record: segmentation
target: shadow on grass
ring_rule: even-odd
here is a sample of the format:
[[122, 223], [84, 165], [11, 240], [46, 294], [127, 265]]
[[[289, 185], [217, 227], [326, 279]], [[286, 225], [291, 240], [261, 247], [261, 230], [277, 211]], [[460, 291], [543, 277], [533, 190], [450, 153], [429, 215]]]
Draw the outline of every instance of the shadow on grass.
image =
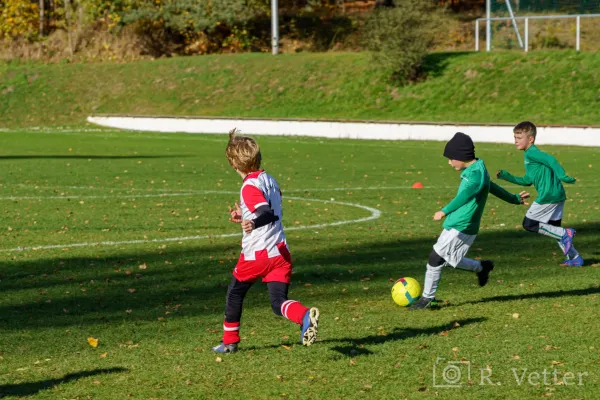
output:
[[107, 159], [111, 160], [126, 159], [152, 159], [173, 158], [192, 157], [194, 156], [189, 154], [185, 155], [180, 155], [129, 155], [125, 156], [113, 155], [0, 155], [0, 160], [14, 160], [45, 159]]
[[596, 294], [600, 294], [600, 287], [591, 287], [584, 289], [578, 289], [562, 291], [558, 291], [534, 293], [515, 295], [511, 295], [497, 296], [456, 304], [456, 306], [467, 304], [475, 304], [493, 302], [498, 302], [513, 301], [529, 299], [535, 299], [554, 298], [572, 296], [584, 296]]
[[431, 77], [435, 78], [436, 77], [442, 76], [445, 70], [449, 64], [451, 59], [468, 55], [473, 53], [469, 52], [442, 52], [429, 54], [424, 58], [423, 64], [421, 68], [421, 72], [422, 76], [430, 78]]
[[454, 321], [438, 326], [426, 328], [397, 328], [391, 333], [383, 335], [371, 335], [361, 338], [351, 338], [331, 339], [325, 340], [321, 343], [334, 342], [345, 342], [350, 344], [343, 346], [336, 346], [331, 349], [349, 357], [356, 357], [362, 355], [368, 355], [374, 353], [370, 350], [363, 347], [367, 345], [376, 345], [391, 341], [403, 340], [423, 335], [438, 335], [467, 325], [484, 322], [488, 318], [480, 317]]
[[[448, 323], [442, 325], [426, 328], [396, 328], [392, 333], [379, 335], [371, 335], [360, 338], [345, 338], [329, 339], [318, 341], [315, 345], [331, 343], [347, 343], [345, 344], [332, 347], [331, 350], [352, 358], [363, 355], [371, 355], [376, 353], [371, 350], [364, 347], [367, 345], [376, 345], [388, 342], [408, 339], [423, 335], [431, 336], [458, 329], [467, 325], [485, 322], [489, 319], [483, 317], [477, 317], [460, 320], [454, 320]], [[249, 351], [271, 349], [280, 349], [286, 346], [302, 346], [296, 342], [288, 342], [276, 345], [256, 346], [250, 346], [241, 350], [244, 351]]]
[[127, 368], [116, 367], [115, 368], [99, 369], [68, 374], [61, 378], [44, 380], [35, 382], [27, 382], [18, 384], [0, 385], [0, 398], [16, 396], [31, 396], [43, 390], [50, 389], [55, 386], [88, 377], [98, 375], [124, 372], [129, 370]]
[[[216, 321], [223, 311], [225, 294], [239, 250], [236, 239], [204, 243], [198, 246], [123, 253], [115, 248], [113, 256], [100, 258], [104, 251], [76, 258], [50, 252], [47, 259], [16, 259], [0, 262], [1, 279], [0, 290], [7, 299], [0, 307], [0, 324], [7, 330], [18, 331], [24, 329], [78, 325], [99, 325], [137, 321], [154, 321], [175, 318], [214, 315]], [[303, 251], [293, 251], [295, 262], [291, 298], [298, 298], [296, 290], [301, 290], [300, 301], [318, 304], [337, 298], [341, 299], [372, 296], [372, 292], [363, 290], [363, 281], [382, 286], [402, 276], [422, 277], [429, 252], [436, 239], [427, 235], [412, 238], [392, 235], [385, 241], [356, 236], [345, 243], [320, 243], [318, 249], [308, 247]], [[497, 271], [515, 271], [535, 277], [536, 273], [525, 271], [534, 263], [555, 274], [569, 274], [576, 269], [557, 266], [563, 258], [556, 255], [558, 248], [551, 239], [525, 232], [507, 230], [503, 231], [482, 231], [468, 255], [497, 259]], [[484, 292], [473, 303], [578, 295], [599, 293], [596, 289], [576, 289], [570, 291], [504, 296], [480, 299]], [[591, 223], [578, 227], [577, 246], [585, 258], [586, 248], [593, 248], [600, 223]], [[270, 307], [265, 285], [256, 283], [246, 299], [244, 309]], [[475, 277], [465, 273], [465, 284], [475, 283]], [[312, 233], [306, 233], [305, 244], [310, 243]], [[147, 264], [148, 268], [140, 271], [140, 264]]]

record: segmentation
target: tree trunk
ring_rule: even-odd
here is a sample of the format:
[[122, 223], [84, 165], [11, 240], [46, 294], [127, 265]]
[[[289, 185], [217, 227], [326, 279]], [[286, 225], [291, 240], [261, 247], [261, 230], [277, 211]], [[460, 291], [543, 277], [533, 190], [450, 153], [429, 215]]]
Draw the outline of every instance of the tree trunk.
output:
[[69, 0], [65, 0], [65, 17], [67, 32], [69, 50], [72, 57], [74, 54], [73, 46], [72, 33], [72, 14], [71, 1]]
[[45, 12], [44, 5], [45, 7], [44, 0], [39, 0], [39, 35], [42, 36], [44, 35], [44, 24]]

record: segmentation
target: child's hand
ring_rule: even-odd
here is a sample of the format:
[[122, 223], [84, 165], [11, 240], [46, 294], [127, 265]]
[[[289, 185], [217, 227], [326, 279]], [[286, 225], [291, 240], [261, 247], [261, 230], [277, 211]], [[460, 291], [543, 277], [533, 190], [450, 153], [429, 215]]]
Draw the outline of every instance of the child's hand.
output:
[[230, 208], [229, 206], [229, 210], [230, 216], [229, 221], [235, 223], [241, 223], [242, 221], [242, 212], [237, 202], [235, 204], [235, 209]]
[[254, 221], [252, 220], [243, 220], [241, 223], [243, 231], [246, 233], [251, 233], [254, 229], [255, 228]]
[[528, 204], [530, 203], [526, 203], [524, 200], [530, 197], [530, 193], [529, 193], [525, 191], [521, 191], [519, 194], [519, 196], [521, 200], [521, 204], [529, 205]]
[[496, 173], [496, 178], [499, 178], [501, 173], [501, 170], [498, 170]]
[[439, 211], [434, 214], [433, 219], [434, 220], [438, 221], [443, 219], [446, 215], [443, 211]]

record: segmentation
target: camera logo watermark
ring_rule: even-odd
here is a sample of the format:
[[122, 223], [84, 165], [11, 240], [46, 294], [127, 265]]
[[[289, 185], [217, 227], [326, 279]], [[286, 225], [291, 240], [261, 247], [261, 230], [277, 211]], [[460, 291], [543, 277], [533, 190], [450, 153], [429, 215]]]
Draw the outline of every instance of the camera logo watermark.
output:
[[556, 369], [531, 370], [527, 368], [510, 368], [510, 377], [513, 378], [503, 382], [498, 380], [493, 377], [493, 370], [490, 368], [472, 369], [470, 361], [449, 361], [443, 358], [438, 357], [435, 362], [433, 368], [433, 387], [442, 388], [458, 388], [467, 385], [492, 386], [511, 385], [524, 386], [522, 385], [541, 386], [583, 386], [585, 379], [589, 376], [588, 372], [562, 372]]
[[437, 357], [433, 369], [433, 386], [441, 388], [454, 388], [462, 386], [465, 383], [471, 381], [471, 366], [470, 361], [447, 361], [446, 359]]

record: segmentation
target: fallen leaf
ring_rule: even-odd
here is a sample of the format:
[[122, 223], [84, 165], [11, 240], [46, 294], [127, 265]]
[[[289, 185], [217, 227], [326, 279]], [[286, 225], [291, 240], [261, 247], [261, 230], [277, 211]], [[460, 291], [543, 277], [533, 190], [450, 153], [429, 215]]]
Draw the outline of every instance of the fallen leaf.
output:
[[449, 335], [448, 331], [443, 331], [439, 334], [442, 336], [447, 336]]
[[128, 290], [129, 293], [133, 293], [136, 292], [136, 289], [131, 288], [129, 289]]
[[94, 337], [89, 337], [87, 340], [89, 345], [94, 348], [97, 348], [99, 344], [99, 339], [93, 338]]
[[289, 351], [291, 351], [291, 347], [287, 346], [282, 344], [281, 346], [285, 349]]
[[222, 363], [222, 358], [220, 357], [216, 357], [215, 361], [220, 363], [221, 361]]
[[101, 353], [100, 358], [106, 358], [107, 356], [107, 352], [106, 352], [102, 354]]
[[140, 265], [139, 264], [139, 269], [143, 270], [147, 269], [147, 264], [145, 263]]
[[98, 385], [102, 384], [101, 383], [100, 381], [93, 381], [93, 384]]
[[512, 316], [514, 319], [518, 319], [519, 318], [519, 314], [517, 313], [513, 313]]

